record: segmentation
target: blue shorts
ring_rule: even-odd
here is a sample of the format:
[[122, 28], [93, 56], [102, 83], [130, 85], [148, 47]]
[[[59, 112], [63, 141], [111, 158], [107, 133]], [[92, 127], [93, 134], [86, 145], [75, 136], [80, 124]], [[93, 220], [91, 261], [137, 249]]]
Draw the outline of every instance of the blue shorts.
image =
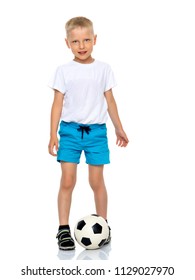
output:
[[59, 143], [59, 147], [57, 155], [57, 162], [63, 162], [80, 163], [80, 159], [82, 151], [84, 151], [86, 159], [86, 163], [92, 165], [101, 165], [110, 163], [109, 156], [109, 152], [107, 136], [107, 129], [105, 124], [93, 124], [87, 125], [71, 122], [67, 122], [61, 121], [59, 131], [60, 139]]

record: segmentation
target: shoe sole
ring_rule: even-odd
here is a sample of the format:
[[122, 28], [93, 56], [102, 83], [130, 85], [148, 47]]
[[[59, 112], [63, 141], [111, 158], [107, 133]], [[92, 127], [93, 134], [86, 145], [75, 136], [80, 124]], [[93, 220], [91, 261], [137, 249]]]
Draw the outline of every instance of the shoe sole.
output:
[[76, 248], [74, 247], [60, 247], [59, 245], [59, 249], [64, 251], [68, 251], [73, 250]]
[[111, 241], [111, 237], [108, 237], [110, 238], [106, 241], [105, 242], [103, 245], [106, 245], [110, 243]]

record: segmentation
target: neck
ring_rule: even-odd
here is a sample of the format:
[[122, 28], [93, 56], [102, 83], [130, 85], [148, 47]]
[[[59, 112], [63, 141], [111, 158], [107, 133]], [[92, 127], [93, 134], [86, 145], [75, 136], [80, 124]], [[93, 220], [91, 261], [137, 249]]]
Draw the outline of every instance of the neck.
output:
[[94, 62], [95, 59], [91, 57], [90, 57], [85, 60], [81, 60], [76, 57], [73, 59], [73, 60], [79, 63], [85, 64], [89, 64]]

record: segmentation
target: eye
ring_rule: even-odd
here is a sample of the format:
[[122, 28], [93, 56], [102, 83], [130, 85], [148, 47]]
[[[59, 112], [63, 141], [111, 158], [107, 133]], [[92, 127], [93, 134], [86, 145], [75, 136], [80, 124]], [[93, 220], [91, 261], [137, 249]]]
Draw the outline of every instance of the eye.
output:
[[78, 44], [78, 41], [77, 40], [73, 40], [72, 43], [74, 44]]
[[90, 40], [92, 39], [87, 38], [83, 41], [88, 42], [92, 41]]

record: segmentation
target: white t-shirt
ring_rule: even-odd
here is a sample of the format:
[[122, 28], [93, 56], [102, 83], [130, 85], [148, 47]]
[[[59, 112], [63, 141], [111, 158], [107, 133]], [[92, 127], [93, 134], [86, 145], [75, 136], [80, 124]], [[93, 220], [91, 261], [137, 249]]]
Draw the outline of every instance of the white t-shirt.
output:
[[107, 103], [104, 94], [104, 92], [114, 87], [116, 83], [111, 67], [106, 63], [95, 60], [93, 63], [88, 64], [84, 64], [73, 61], [63, 65], [59, 66], [56, 70], [55, 74], [49, 83], [49, 87], [57, 90], [64, 94], [64, 99], [62, 112], [61, 119], [66, 122], [73, 122], [85, 124], [99, 124], [106, 123], [107, 119]]

